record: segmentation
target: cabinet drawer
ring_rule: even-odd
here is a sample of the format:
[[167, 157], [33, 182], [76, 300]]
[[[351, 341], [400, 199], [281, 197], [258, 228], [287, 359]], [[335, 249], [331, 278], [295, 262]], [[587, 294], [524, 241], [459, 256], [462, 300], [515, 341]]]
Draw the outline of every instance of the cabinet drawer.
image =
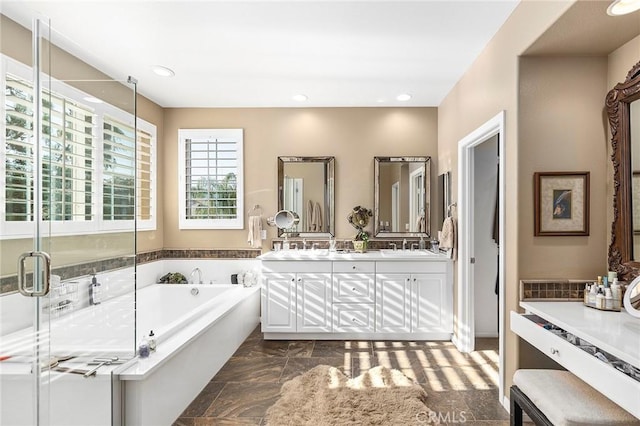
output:
[[333, 304], [333, 332], [363, 332], [370, 333], [374, 332], [375, 324], [375, 312], [373, 304]]
[[345, 272], [362, 272], [375, 273], [375, 262], [361, 261], [337, 261], [333, 263], [333, 272]]
[[376, 272], [387, 273], [447, 273], [447, 261], [383, 261], [385, 262], [380, 261], [376, 263]]
[[331, 262], [329, 261], [262, 261], [262, 273], [279, 272], [291, 273], [308, 272], [322, 272], [331, 273]]
[[640, 418], [640, 406], [637, 399], [640, 394], [640, 383], [611, 366], [532, 321], [529, 317], [537, 317], [519, 314], [512, 311], [510, 316], [511, 320], [511, 330], [568, 370], [635, 416]]
[[341, 273], [335, 273], [333, 276], [333, 303], [375, 303], [375, 274]]

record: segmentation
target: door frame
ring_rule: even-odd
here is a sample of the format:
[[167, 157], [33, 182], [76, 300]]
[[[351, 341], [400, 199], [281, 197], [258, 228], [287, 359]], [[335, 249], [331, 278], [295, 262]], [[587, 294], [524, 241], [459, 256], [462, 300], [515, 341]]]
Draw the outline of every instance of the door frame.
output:
[[498, 264], [499, 308], [499, 322], [498, 326], [499, 340], [499, 360], [498, 364], [499, 392], [501, 403], [504, 394], [505, 316], [504, 284], [505, 270], [505, 246], [504, 242], [505, 216], [505, 169], [504, 165], [505, 151], [505, 111], [503, 110], [459, 141], [458, 146], [458, 232], [459, 236], [457, 294], [457, 328], [452, 341], [461, 352], [470, 352], [474, 350], [475, 343], [473, 265], [472, 267], [474, 221], [473, 210], [474, 188], [474, 149], [479, 145], [498, 134], [499, 170], [498, 178], [499, 216], [499, 260]]

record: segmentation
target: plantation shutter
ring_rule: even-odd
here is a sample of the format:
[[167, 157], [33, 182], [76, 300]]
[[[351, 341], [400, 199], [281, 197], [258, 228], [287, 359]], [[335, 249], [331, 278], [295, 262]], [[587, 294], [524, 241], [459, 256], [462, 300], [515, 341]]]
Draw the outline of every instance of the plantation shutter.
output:
[[134, 220], [135, 210], [135, 147], [136, 137], [133, 127], [106, 116], [105, 115], [103, 125], [103, 220], [107, 221], [128, 220]]
[[[42, 172], [43, 194], [43, 219], [57, 221], [90, 221], [93, 217], [93, 163], [94, 143], [93, 128], [94, 114], [90, 109], [53, 93], [45, 92], [42, 97], [43, 109], [43, 168]], [[5, 138], [6, 221], [30, 222], [34, 220], [33, 203], [34, 195], [33, 168], [33, 89], [31, 84], [17, 77], [6, 74], [5, 88], [6, 126]]]

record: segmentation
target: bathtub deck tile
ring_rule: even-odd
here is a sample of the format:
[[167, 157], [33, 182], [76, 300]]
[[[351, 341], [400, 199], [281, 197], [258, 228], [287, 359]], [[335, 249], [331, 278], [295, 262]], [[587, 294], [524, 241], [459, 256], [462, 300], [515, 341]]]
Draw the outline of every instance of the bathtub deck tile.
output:
[[281, 385], [280, 383], [251, 383], [244, 382], [240, 383], [227, 383], [222, 392], [205, 413], [205, 417], [217, 417], [232, 418], [239, 417], [260, 418], [264, 416], [268, 408], [275, 403], [279, 396]]
[[245, 382], [249, 383], [256, 382], [277, 382], [286, 364], [287, 357], [267, 358], [245, 357], [232, 357], [222, 368], [216, 375], [213, 380], [219, 382]]

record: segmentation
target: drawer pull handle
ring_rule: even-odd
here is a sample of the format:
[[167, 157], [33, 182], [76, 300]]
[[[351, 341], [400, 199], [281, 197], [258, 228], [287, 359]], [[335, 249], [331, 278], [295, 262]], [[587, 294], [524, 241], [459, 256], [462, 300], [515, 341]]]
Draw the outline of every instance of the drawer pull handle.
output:
[[353, 287], [352, 290], [354, 292], [359, 292], [357, 288], [355, 287]]
[[556, 348], [551, 348], [551, 354], [553, 355], [557, 355], [559, 354], [559, 350], [555, 349]]
[[352, 269], [355, 270], [356, 268], [356, 266], [352, 266]]
[[352, 322], [356, 323], [360, 323], [359, 322], [356, 318], [352, 318]]

